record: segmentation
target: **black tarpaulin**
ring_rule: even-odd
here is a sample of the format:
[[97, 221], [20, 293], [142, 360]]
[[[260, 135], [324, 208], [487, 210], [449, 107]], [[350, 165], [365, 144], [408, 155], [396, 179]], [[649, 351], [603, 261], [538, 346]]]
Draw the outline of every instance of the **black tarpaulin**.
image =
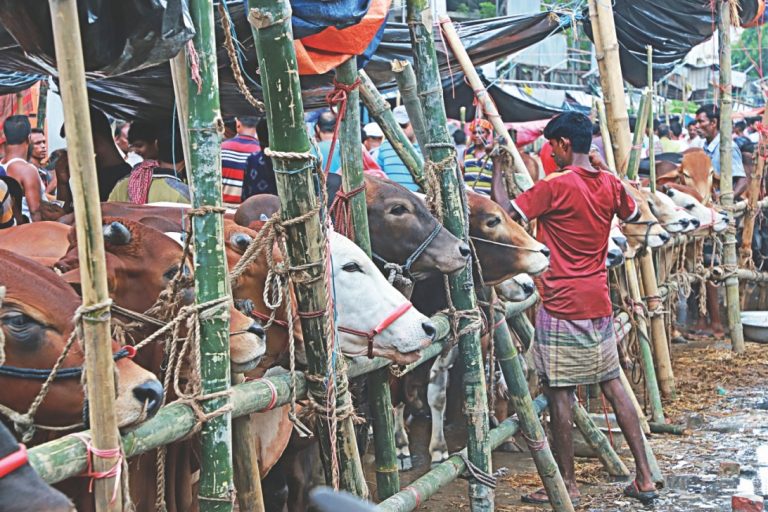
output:
[[[653, 77], [655, 81], [670, 73], [684, 58], [692, 48], [710, 38], [717, 26], [717, 14], [710, 0], [678, 0], [670, 1], [648, 0], [613, 0], [613, 6], [615, 23], [620, 49], [620, 60], [624, 79], [634, 86], [641, 87], [647, 85], [647, 45], [653, 46]], [[758, 0], [741, 0], [741, 13], [744, 18], [743, 22], [748, 22], [757, 10]], [[592, 29], [587, 10], [584, 10], [582, 21], [587, 35], [592, 39]]]

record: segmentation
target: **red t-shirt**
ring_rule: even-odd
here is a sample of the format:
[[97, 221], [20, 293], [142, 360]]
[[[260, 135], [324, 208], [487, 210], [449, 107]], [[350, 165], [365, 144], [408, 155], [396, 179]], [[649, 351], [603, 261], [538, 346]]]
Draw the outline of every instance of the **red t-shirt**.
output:
[[558, 318], [573, 320], [599, 318], [611, 315], [612, 311], [608, 287], [605, 264], [610, 228], [614, 214], [625, 220], [631, 219], [635, 214], [637, 206], [617, 177], [609, 172], [587, 170], [574, 165], [562, 171], [550, 175], [516, 198], [512, 205], [529, 220], [537, 218], [537, 239], [551, 250], [550, 267], [541, 277], [540, 291], [544, 306], [549, 313]]

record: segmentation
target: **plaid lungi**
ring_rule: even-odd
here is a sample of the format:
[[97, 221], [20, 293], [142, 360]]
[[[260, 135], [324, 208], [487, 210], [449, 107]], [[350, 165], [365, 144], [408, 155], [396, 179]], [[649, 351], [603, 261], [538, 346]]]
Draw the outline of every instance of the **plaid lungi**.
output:
[[567, 387], [604, 382], [619, 377], [620, 366], [612, 316], [593, 319], [576, 320], [557, 319], [547, 312], [543, 306], [537, 312], [533, 353], [536, 370], [542, 382], [551, 387]]

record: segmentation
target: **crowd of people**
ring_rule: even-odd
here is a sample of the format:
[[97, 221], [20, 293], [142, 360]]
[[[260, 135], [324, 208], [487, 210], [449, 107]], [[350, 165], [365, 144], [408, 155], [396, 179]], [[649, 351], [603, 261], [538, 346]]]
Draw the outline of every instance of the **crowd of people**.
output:
[[[104, 113], [92, 107], [90, 111], [101, 201], [129, 202], [137, 204], [156, 202], [190, 202], [182, 143], [178, 127], [169, 123], [110, 121]], [[27, 116], [15, 115], [7, 118], [3, 125], [6, 140], [0, 162], [0, 197], [5, 208], [0, 219], [0, 227], [52, 218], [72, 209], [66, 150], [58, 150], [48, 155], [45, 131], [31, 126]], [[230, 135], [221, 145], [223, 197], [224, 204], [235, 206], [254, 194], [277, 194], [277, 187], [272, 160], [265, 151], [270, 144], [266, 117], [236, 116]], [[720, 155], [719, 114], [716, 105], [702, 105], [687, 126], [676, 116], [667, 123], [655, 120], [652, 134], [646, 129], [642, 156], [647, 157], [651, 143], [656, 156], [683, 152], [690, 148], [701, 148], [711, 157], [716, 176], [720, 175]], [[493, 167], [490, 155], [497, 136], [490, 122], [479, 117], [465, 125], [449, 124], [465, 184], [470, 189], [487, 195], [491, 194]], [[361, 127], [361, 159], [365, 173], [389, 179], [413, 191], [422, 191], [378, 124], [370, 121]], [[736, 197], [746, 189], [747, 178], [754, 164], [755, 147], [760, 135], [758, 118], [748, 118], [734, 125], [732, 172]], [[337, 114], [325, 109], [306, 126], [326, 172], [339, 173], [342, 168]], [[529, 155], [537, 158], [542, 177], [558, 170], [549, 142], [541, 138], [541, 142], [527, 147], [539, 149]], [[417, 152], [421, 153], [414, 128], [403, 105], [393, 108], [393, 116]], [[604, 146], [599, 127], [595, 122], [590, 152], [595, 168], [607, 169]], [[630, 119], [630, 128], [634, 131], [634, 119]]]

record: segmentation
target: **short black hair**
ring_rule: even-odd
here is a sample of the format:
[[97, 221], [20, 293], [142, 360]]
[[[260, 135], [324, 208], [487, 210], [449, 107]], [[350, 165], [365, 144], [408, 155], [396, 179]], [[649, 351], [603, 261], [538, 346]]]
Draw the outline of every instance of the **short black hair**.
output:
[[259, 121], [259, 118], [255, 116], [237, 116], [237, 120], [241, 123], [240, 124], [248, 128], [256, 128]]
[[670, 125], [670, 130], [672, 134], [676, 137], [678, 137], [682, 135], [682, 127], [679, 121], [673, 121]]
[[45, 131], [41, 128], [33, 128], [30, 130], [30, 134], [45, 134]]
[[691, 121], [686, 125], [689, 129], [691, 126], [695, 126], [697, 124], [695, 120]]
[[[176, 125], [175, 129], [170, 128], [164, 131], [157, 136], [158, 160], [169, 163], [179, 163], [184, 161], [183, 147], [179, 128]], [[173, 136], [171, 133], [173, 130]]]
[[112, 129], [106, 114], [100, 110], [94, 107], [90, 107], [90, 116], [92, 136], [95, 138], [99, 136], [108, 137], [113, 140]]
[[711, 121], [715, 121], [719, 129], [720, 116], [720, 112], [718, 107], [714, 104], [706, 104], [697, 109], [696, 114], [697, 116], [702, 113], [706, 114], [707, 118]]
[[132, 123], [129, 129], [128, 138], [129, 144], [133, 144], [140, 140], [150, 142], [154, 141], [158, 139], [157, 130], [154, 124], [141, 120], [137, 120]]
[[592, 143], [592, 123], [587, 116], [581, 113], [573, 112], [566, 112], [553, 118], [547, 125], [544, 130], [544, 137], [549, 140], [554, 139], [565, 138], [570, 140], [574, 153], [588, 154]]
[[658, 135], [660, 138], [663, 137], [668, 137], [670, 134], [670, 127], [666, 124], [660, 124], [658, 127]]
[[263, 149], [269, 146], [269, 140], [268, 123], [266, 117], [259, 120], [256, 126], [256, 131], [258, 140], [261, 148]]
[[28, 139], [31, 129], [31, 125], [27, 116], [23, 115], [14, 115], [9, 117], [4, 121], [3, 128], [6, 139], [6, 143], [12, 145], [22, 144], [28, 141]]
[[318, 116], [316, 124], [317, 127], [320, 132], [333, 132], [335, 127], [336, 120], [336, 116], [333, 112], [329, 111], [324, 111]]
[[458, 145], [465, 145], [467, 140], [466, 134], [463, 129], [458, 129], [456, 130], [455, 130], [452, 136], [455, 144]]
[[653, 124], [653, 130], [655, 131], [659, 130], [659, 128], [661, 124], [660, 120], [655, 118], [653, 121], [652, 126]]
[[747, 123], [746, 122], [742, 120], [734, 124], [733, 128], [735, 129], [742, 130], [742, 131], [746, 129], [747, 125]]

